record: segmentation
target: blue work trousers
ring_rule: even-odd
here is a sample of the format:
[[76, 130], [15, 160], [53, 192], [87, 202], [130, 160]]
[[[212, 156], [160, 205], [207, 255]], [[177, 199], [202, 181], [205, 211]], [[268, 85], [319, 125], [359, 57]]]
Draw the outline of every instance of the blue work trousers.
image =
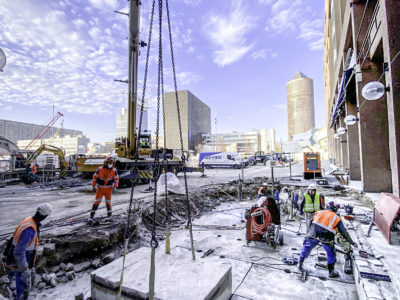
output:
[[16, 271], [15, 270], [16, 286], [16, 300], [27, 300], [29, 295], [29, 291], [28, 280], [29, 279], [25, 278], [24, 273]]
[[309, 237], [306, 237], [304, 241], [302, 250], [300, 256], [300, 260], [304, 262], [304, 259], [308, 257], [314, 247], [321, 243], [327, 254], [327, 262], [328, 264], [332, 264], [336, 263], [336, 252], [334, 246], [334, 245], [328, 243], [324, 243], [317, 239]]

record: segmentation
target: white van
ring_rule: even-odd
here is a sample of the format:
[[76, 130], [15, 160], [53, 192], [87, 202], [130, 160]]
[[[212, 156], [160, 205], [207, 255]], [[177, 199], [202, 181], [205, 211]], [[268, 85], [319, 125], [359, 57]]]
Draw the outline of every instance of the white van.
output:
[[202, 152], [199, 156], [199, 167], [212, 168], [241, 168], [242, 162], [243, 160], [239, 157], [237, 153], [233, 152]]

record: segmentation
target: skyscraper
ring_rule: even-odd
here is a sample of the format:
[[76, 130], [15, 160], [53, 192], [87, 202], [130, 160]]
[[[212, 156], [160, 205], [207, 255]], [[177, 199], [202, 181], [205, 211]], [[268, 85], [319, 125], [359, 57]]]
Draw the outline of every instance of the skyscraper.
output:
[[[210, 107], [203, 102], [188, 90], [177, 91], [180, 105], [180, 111], [182, 130], [182, 134], [184, 150], [195, 150], [196, 147], [202, 143], [202, 134], [211, 134], [211, 112]], [[181, 149], [177, 112], [175, 92], [164, 93], [165, 105], [165, 124], [167, 140], [166, 141], [166, 147], [173, 149]]]
[[301, 72], [299, 72], [286, 84], [287, 92], [287, 100], [288, 122], [288, 139], [291, 140], [293, 135], [309, 131], [310, 129], [315, 127], [314, 97], [313, 80], [309, 78]]
[[[127, 108], [122, 108], [121, 114], [117, 114], [116, 117], [116, 137], [118, 138], [127, 137], [128, 125], [128, 117]], [[142, 123], [141, 132], [148, 129], [148, 110], [146, 106], [144, 107]], [[137, 109], [136, 120], [136, 124], [137, 130], [138, 130], [140, 118], [140, 106], [138, 106]]]

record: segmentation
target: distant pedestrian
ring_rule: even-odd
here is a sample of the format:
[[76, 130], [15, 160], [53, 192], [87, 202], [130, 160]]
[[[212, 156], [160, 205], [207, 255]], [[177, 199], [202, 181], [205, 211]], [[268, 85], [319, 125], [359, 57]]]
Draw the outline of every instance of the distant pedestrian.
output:
[[339, 231], [342, 236], [354, 247], [359, 247], [351, 238], [343, 224], [340, 217], [337, 213], [338, 207], [333, 203], [331, 203], [326, 210], [321, 210], [315, 213], [313, 219], [311, 228], [309, 233], [305, 238], [300, 256], [299, 266], [299, 270], [303, 270], [303, 265], [304, 261], [309, 255], [314, 247], [321, 243], [327, 254], [327, 264], [330, 278], [338, 277], [340, 275], [335, 271], [336, 253], [334, 243], [335, 234]]
[[16, 300], [28, 299], [29, 292], [34, 282], [36, 272], [34, 266], [36, 259], [37, 248], [39, 243], [40, 230], [41, 222], [52, 213], [52, 205], [48, 203], [43, 203], [38, 206], [34, 216], [25, 218], [16, 228], [3, 254], [2, 260], [5, 262], [7, 266], [14, 270], [16, 281]]
[[323, 196], [316, 192], [316, 185], [314, 184], [310, 184], [307, 193], [304, 194], [302, 199], [299, 205], [299, 213], [302, 217], [305, 213], [306, 225], [306, 235], [309, 232], [313, 217], [315, 212], [324, 209], [325, 205]]
[[119, 184], [119, 177], [117, 171], [114, 167], [114, 157], [109, 157], [104, 161], [104, 165], [97, 169], [93, 176], [92, 185], [93, 190], [96, 191], [95, 200], [92, 206], [92, 209], [90, 213], [89, 225], [92, 225], [94, 216], [97, 209], [102, 200], [104, 195], [105, 199], [107, 210], [107, 218], [111, 220], [112, 214], [112, 206], [111, 201], [112, 191], [115, 191]]
[[260, 188], [258, 189], [257, 198], [258, 199], [259, 199], [264, 196], [268, 196], [268, 183], [264, 182]]

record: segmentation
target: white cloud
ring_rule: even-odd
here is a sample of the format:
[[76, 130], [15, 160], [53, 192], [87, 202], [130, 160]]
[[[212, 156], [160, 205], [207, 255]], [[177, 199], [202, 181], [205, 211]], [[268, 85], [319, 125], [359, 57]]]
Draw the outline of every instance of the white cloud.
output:
[[211, 42], [214, 46], [214, 63], [220, 66], [223, 66], [231, 64], [239, 60], [253, 48], [253, 44], [247, 42], [246, 36], [254, 26], [254, 20], [247, 15], [241, 0], [232, 1], [232, 6], [231, 11], [227, 14], [217, 14], [211, 15], [204, 27], [206, 33]]
[[262, 59], [266, 58], [267, 54], [266, 55], [266, 51], [265, 49], [261, 49], [256, 51], [251, 54], [251, 58], [256, 59]]
[[267, 5], [272, 3], [274, 0], [258, 0], [259, 3], [263, 5]]
[[311, 19], [315, 14], [311, 7], [305, 6], [302, 0], [288, 1], [290, 0], [278, 0], [272, 5], [271, 9], [272, 17], [267, 22], [265, 30], [274, 36], [281, 34], [285, 35], [294, 32], [298, 32], [297, 38], [307, 43], [311, 50], [320, 50], [320, 40], [324, 33], [324, 28], [323, 20], [319, 19]]
[[179, 85], [179, 86], [186, 85], [200, 81], [202, 77], [199, 75], [192, 72], [179, 72], [176, 74]]

